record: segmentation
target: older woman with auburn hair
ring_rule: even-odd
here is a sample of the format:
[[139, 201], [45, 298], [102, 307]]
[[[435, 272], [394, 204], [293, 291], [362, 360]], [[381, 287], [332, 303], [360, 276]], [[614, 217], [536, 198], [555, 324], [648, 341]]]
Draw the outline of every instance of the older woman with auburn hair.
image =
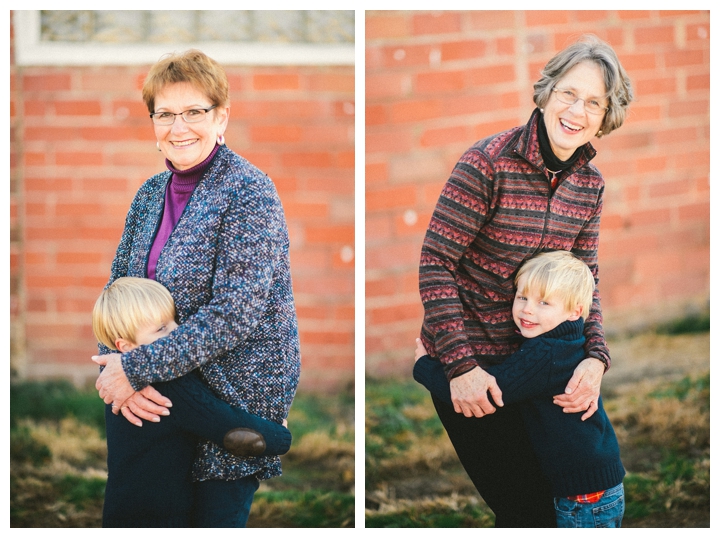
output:
[[[112, 266], [108, 285], [121, 276], [153, 278], [168, 289], [175, 300], [180, 326], [168, 336], [124, 354], [112, 353], [102, 346], [94, 360], [105, 367], [95, 384], [102, 399], [139, 427], [142, 419], [156, 421], [171, 411], [171, 403], [149, 385], [154, 382], [172, 380], [196, 369], [216, 395], [233, 405], [280, 424], [286, 418], [298, 384], [300, 365], [299, 343], [289, 264], [289, 240], [282, 207], [274, 185], [266, 175], [226, 146], [224, 136], [230, 114], [228, 80], [221, 66], [197, 49], [180, 54], [167, 55], [150, 69], [141, 94], [150, 113], [158, 149], [165, 157], [168, 170], [146, 180], [133, 200]], [[195, 484], [194, 526], [203, 527], [244, 527], [258, 482], [282, 474], [278, 456], [235, 457], [218, 445], [206, 441], [199, 446], [192, 478]], [[157, 505], [162, 511], [163, 498], [157, 498]]]
[[[433, 398], [439, 416], [469, 477], [495, 514], [497, 527], [555, 527], [556, 521], [552, 496], [530, 447], [520, 415], [512, 406], [502, 407], [502, 394], [494, 378], [482, 368], [500, 363], [520, 347], [512, 317], [513, 277], [522, 262], [541, 250], [569, 250], [590, 266], [597, 284], [599, 227], [603, 204], [604, 178], [590, 162], [596, 153], [590, 142], [621, 127], [633, 96], [630, 81], [611, 46], [589, 35], [557, 54], [548, 62], [534, 88], [535, 109], [527, 124], [476, 142], [460, 159], [444, 187], [426, 233], [420, 262], [420, 291], [425, 313], [420, 339], [431, 356], [441, 361], [450, 384], [453, 407]], [[586, 359], [577, 367], [564, 392], [553, 400], [568, 413], [583, 413], [583, 420], [595, 413], [603, 373], [611, 366], [604, 336], [599, 294], [596, 287], [592, 307], [585, 321]]]

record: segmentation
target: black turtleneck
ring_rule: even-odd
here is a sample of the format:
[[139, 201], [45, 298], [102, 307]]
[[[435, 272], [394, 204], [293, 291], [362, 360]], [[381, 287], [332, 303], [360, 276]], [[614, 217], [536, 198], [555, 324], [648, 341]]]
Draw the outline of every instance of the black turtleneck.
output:
[[584, 145], [577, 148], [569, 159], [565, 161], [560, 160], [554, 153], [551, 146], [548, 135], [544, 119], [544, 115], [542, 112], [538, 117], [538, 138], [541, 156], [546, 167], [549, 171], [556, 172], [570, 168], [579, 158], [582, 153]]

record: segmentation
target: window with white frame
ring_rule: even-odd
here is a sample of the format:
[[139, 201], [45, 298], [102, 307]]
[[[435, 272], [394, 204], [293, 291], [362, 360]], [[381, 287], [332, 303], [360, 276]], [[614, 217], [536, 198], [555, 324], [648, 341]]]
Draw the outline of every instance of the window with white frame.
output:
[[16, 39], [16, 62], [20, 65], [50, 65], [143, 64], [156, 62], [164, 53], [198, 47], [221, 63], [257, 65], [349, 65], [354, 63], [355, 18], [353, 10], [271, 10], [199, 11], [164, 10], [156, 11], [108, 10], [102, 11], [37, 10], [14, 12], [14, 27]]

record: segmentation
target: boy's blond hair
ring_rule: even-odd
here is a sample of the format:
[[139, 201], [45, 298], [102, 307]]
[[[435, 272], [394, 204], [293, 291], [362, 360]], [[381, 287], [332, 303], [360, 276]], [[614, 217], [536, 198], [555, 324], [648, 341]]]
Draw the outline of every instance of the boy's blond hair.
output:
[[116, 350], [115, 342], [118, 338], [122, 338], [135, 345], [138, 330], [149, 323], [158, 323], [168, 319], [174, 319], [176, 311], [174, 301], [168, 290], [156, 281], [147, 278], [121, 277], [116, 280], [102, 292], [95, 304], [92, 315], [92, 328], [97, 340], [111, 349]]
[[588, 266], [581, 260], [568, 251], [551, 251], [541, 253], [531, 258], [522, 264], [515, 278], [515, 286], [522, 275], [526, 275], [525, 289], [517, 291], [521, 293], [526, 293], [528, 289], [537, 290], [543, 299], [553, 298], [562, 301], [567, 310], [574, 310], [578, 304], [582, 306], [582, 316], [587, 319], [595, 287], [595, 280]]

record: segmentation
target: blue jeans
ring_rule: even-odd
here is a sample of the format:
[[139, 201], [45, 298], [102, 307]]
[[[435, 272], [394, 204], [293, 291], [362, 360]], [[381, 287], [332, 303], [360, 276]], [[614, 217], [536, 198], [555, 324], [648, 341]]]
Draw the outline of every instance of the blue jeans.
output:
[[219, 480], [211, 480], [195, 482], [195, 500], [193, 512], [193, 526], [197, 528], [245, 528], [247, 523], [254, 495], [259, 486], [259, 480], [254, 476], [248, 476], [240, 479], [227, 481]]
[[555, 498], [555, 505], [558, 528], [620, 528], [625, 508], [624, 491], [623, 483], [606, 490], [602, 498], [596, 503], [579, 503], [563, 497]]

